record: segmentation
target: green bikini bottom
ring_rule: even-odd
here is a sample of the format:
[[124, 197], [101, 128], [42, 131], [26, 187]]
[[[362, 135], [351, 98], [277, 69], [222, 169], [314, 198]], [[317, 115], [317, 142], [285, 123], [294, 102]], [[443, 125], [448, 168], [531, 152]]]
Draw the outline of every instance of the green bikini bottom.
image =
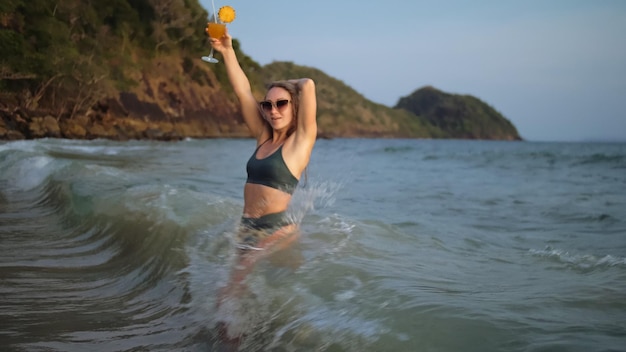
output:
[[238, 233], [238, 244], [240, 248], [249, 249], [258, 249], [256, 247], [260, 241], [268, 237], [281, 228], [295, 223], [287, 216], [285, 211], [282, 212], [267, 214], [257, 218], [242, 217]]

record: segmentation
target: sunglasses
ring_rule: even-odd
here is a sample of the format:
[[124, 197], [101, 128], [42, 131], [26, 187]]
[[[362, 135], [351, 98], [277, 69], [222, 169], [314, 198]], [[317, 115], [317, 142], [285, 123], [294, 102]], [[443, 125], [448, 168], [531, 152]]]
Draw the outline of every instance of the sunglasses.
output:
[[276, 109], [280, 111], [281, 110], [285, 108], [289, 103], [290, 101], [286, 99], [280, 99], [282, 100], [277, 100], [275, 103], [269, 100], [260, 102], [260, 107], [267, 112], [271, 112], [272, 108], [272, 107], [276, 107]]

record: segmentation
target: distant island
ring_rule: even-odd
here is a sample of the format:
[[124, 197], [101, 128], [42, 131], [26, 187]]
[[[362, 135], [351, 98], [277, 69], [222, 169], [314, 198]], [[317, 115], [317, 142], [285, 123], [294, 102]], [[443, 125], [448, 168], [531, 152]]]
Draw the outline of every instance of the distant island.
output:
[[[195, 0], [180, 2], [164, 2], [153, 0], [94, 2], [71, 0], [33, 7], [28, 0], [16, 0], [0, 3], [0, 139], [7, 140], [46, 138], [93, 139], [100, 138], [119, 140], [137, 139], [176, 140], [187, 138], [249, 138], [238, 104], [227, 80], [223, 64], [209, 65], [200, 60], [209, 48], [203, 29], [210, 14]], [[320, 138], [432, 138], [522, 140], [514, 125], [489, 105], [472, 96], [446, 93], [429, 86], [418, 89], [391, 107], [372, 102], [344, 83], [316, 69], [287, 62], [276, 62], [262, 66], [241, 51], [239, 41], [233, 40], [242, 67], [249, 77], [256, 97], [262, 99], [266, 84], [274, 80], [306, 76], [315, 79], [318, 91], [318, 129]]]
[[521, 140], [516, 128], [512, 123], [493, 108], [479, 99], [469, 95], [458, 95], [445, 93], [433, 87], [427, 86], [415, 91], [410, 95], [400, 99], [395, 108], [404, 109], [424, 118], [431, 124], [446, 132], [447, 138], [466, 139]]

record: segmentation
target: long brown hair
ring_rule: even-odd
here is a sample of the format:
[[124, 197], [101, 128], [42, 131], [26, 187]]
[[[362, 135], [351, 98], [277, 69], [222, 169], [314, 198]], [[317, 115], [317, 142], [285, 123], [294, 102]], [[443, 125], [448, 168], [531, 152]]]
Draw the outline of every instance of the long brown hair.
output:
[[[295, 83], [284, 80], [271, 82], [267, 87], [267, 91], [275, 87], [283, 88], [289, 93], [291, 102], [293, 118], [292, 119], [292, 124], [287, 133], [287, 136], [290, 136], [296, 130], [298, 121], [299, 102], [300, 92], [299, 86]], [[303, 171], [304, 179], [304, 186], [308, 185], [308, 173], [307, 171], [308, 167], [305, 167]], [[273, 130], [271, 127], [269, 129], [272, 136], [273, 134]], [[265, 120], [264, 121], [269, 127], [269, 123]]]

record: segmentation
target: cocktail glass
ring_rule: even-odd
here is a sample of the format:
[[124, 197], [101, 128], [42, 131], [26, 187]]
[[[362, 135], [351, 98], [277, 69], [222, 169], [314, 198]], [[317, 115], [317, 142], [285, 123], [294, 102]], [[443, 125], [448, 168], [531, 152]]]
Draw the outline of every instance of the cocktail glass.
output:
[[[218, 19], [216, 14], [214, 12], [214, 21], [207, 23], [206, 31], [211, 38], [220, 39], [225, 33], [226, 29], [226, 25], [222, 23], [219, 23]], [[203, 56], [202, 59], [203, 60], [210, 63], [217, 63], [220, 61], [213, 57], [214, 50], [212, 46], [209, 56]]]

